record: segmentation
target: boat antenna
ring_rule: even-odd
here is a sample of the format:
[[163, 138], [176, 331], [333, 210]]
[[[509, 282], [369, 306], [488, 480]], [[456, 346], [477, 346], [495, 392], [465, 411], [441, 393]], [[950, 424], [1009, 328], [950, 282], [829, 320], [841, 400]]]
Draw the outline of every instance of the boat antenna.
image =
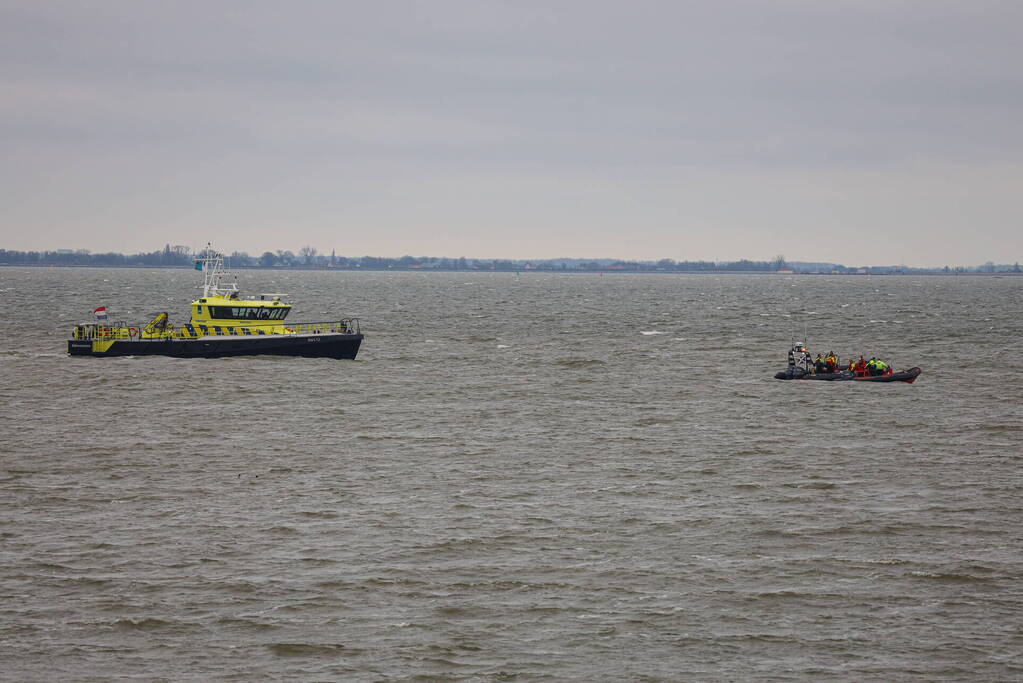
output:
[[204, 272], [203, 297], [218, 296], [230, 296], [238, 291], [237, 281], [222, 285], [222, 280], [227, 273], [224, 267], [224, 259], [223, 254], [214, 250], [208, 241], [205, 249], [196, 260], [196, 269]]

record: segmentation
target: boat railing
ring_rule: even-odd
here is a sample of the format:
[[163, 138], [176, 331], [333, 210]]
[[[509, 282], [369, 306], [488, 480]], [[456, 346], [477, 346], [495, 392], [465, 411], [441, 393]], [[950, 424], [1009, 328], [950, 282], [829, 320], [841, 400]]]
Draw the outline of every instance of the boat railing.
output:
[[[123, 322], [111, 324], [88, 323], [76, 326], [72, 332], [72, 340], [123, 341], [143, 341], [189, 339], [201, 337], [276, 334], [361, 334], [360, 324], [356, 317], [334, 321], [316, 322], [282, 322], [272, 327], [272, 331], [267, 331], [267, 326], [244, 324], [227, 325], [199, 324], [189, 324], [182, 327], [170, 327], [155, 335], [150, 335], [144, 326], [130, 326]], [[143, 337], [144, 330], [147, 336]]]
[[79, 340], [126, 340], [131, 338], [131, 328], [124, 322], [118, 322], [109, 324], [102, 323], [89, 323], [76, 326], [72, 332], [72, 339]]
[[293, 323], [285, 322], [282, 324], [288, 334], [316, 334], [335, 333], [356, 334], [360, 333], [359, 320], [354, 318], [337, 321], [321, 322], [301, 323], [297, 322]]

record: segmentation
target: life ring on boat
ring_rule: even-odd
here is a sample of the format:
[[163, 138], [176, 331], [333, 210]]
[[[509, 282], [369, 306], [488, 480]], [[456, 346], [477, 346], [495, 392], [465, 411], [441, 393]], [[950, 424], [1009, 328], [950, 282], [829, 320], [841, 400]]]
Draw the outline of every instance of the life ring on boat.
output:
[[107, 337], [109, 334], [109, 328], [105, 327], [99, 327], [97, 330], [97, 336], [102, 337]]
[[136, 328], [132, 327], [128, 329], [129, 338], [133, 338], [139, 334], [139, 330]]
[[290, 334], [295, 333], [295, 330], [289, 327], [285, 327], [284, 330], [285, 332]]

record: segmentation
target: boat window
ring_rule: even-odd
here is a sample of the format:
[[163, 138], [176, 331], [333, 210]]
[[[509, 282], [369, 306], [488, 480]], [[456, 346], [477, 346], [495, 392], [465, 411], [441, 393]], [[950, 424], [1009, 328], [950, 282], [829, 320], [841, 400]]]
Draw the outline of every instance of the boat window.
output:
[[240, 307], [218, 306], [210, 306], [210, 317], [216, 319], [253, 320], [281, 320], [285, 318], [291, 307], [279, 307], [272, 308], [266, 307], [244, 306]]
[[218, 319], [236, 319], [243, 316], [237, 315], [242, 312], [238, 308], [226, 306], [210, 306], [209, 309], [211, 318]]
[[197, 314], [201, 314], [202, 312], [202, 307], [201, 305], [197, 305], [196, 310]]

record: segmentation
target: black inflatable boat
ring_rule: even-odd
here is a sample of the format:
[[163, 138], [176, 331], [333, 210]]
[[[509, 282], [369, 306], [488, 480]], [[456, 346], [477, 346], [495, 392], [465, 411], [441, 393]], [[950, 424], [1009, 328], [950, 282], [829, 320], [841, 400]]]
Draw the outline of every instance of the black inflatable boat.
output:
[[791, 367], [786, 370], [775, 374], [775, 379], [784, 380], [850, 381], [865, 382], [898, 382], [913, 383], [922, 371], [918, 366], [903, 371], [880, 375], [858, 375], [853, 372], [845, 370], [831, 373], [818, 373], [808, 372], [798, 367]]
[[[852, 381], [865, 382], [898, 382], [913, 383], [922, 371], [918, 366], [906, 370], [895, 372], [886, 364], [880, 364], [887, 370], [880, 374], [864, 369], [862, 363], [862, 357], [858, 369], [846, 369], [829, 371], [819, 371], [820, 366], [813, 362], [805, 340], [801, 343], [794, 343], [788, 352], [788, 368], [774, 375], [775, 379], [784, 380]], [[829, 353], [833, 366], [838, 363], [838, 358]], [[818, 353], [818, 364], [821, 357]], [[869, 368], [873, 363], [867, 363]]]

